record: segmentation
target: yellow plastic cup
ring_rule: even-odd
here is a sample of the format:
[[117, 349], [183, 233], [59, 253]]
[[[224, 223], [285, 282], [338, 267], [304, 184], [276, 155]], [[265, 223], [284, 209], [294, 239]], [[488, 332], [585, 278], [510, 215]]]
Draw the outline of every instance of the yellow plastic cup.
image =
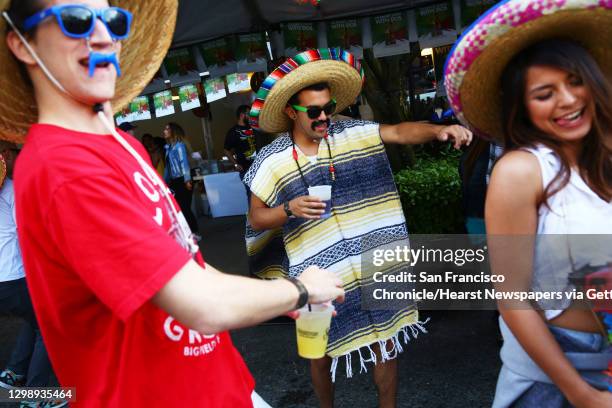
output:
[[328, 305], [320, 304], [318, 305], [308, 305], [299, 310], [300, 315], [296, 322], [296, 330], [298, 354], [303, 358], [312, 359], [317, 359], [325, 356], [331, 319], [334, 308], [332, 304]]

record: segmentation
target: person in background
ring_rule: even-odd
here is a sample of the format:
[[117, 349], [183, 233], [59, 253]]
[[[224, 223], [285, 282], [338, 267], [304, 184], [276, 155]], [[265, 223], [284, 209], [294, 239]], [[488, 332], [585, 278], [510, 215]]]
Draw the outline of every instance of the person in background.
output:
[[194, 236], [198, 241], [201, 240], [198, 223], [191, 209], [192, 198], [193, 194], [193, 184], [191, 178], [191, 169], [189, 161], [189, 151], [185, 142], [185, 133], [182, 127], [174, 122], [169, 122], [165, 127], [163, 131], [164, 138], [166, 142], [165, 149], [165, 161], [164, 178], [172, 191], [173, 191], [179, 205], [184, 214]]
[[473, 144], [467, 149], [463, 153], [460, 160], [459, 171], [462, 184], [462, 203], [466, 229], [468, 234], [476, 234], [478, 235], [486, 233], [484, 219], [484, 207], [488, 185], [494, 164], [500, 158], [503, 153], [503, 147], [493, 141], [487, 141], [478, 137]]
[[249, 115], [250, 107], [247, 105], [242, 105], [237, 108], [236, 112], [237, 124], [227, 132], [224, 144], [224, 153], [234, 166], [235, 170], [239, 172], [242, 179], [254, 160], [257, 151], [256, 136], [254, 131], [249, 124]]
[[153, 149], [154, 149], [153, 140], [153, 136], [149, 133], [145, 133], [144, 135], [143, 133], [141, 140], [143, 145], [150, 155]]
[[612, 263], [612, 144], [612, 91], [609, 40], [612, 36], [612, 3], [593, 0], [544, 3], [538, 0], [512, 0], [501, 3], [483, 16], [459, 40], [447, 62], [446, 88], [457, 117], [482, 135], [503, 145], [505, 150], [493, 169], [485, 202], [485, 221], [492, 272], [504, 279], [495, 286], [499, 292], [538, 295], [544, 299], [531, 301], [498, 301], [500, 327], [504, 340], [500, 355], [503, 364], [499, 374], [493, 407], [549, 408], [582, 407], [589, 408], [612, 407], [612, 394], [609, 390], [610, 378], [604, 373], [612, 357], [606, 331], [592, 304], [580, 300], [575, 273], [585, 267], [595, 267]]
[[165, 149], [166, 141], [161, 137], [153, 137], [152, 149], [149, 153], [151, 158], [151, 161], [153, 166], [161, 177], [164, 177], [166, 163], [165, 160]]
[[138, 128], [137, 127], [137, 126], [130, 122], [123, 122], [117, 127], [123, 131], [133, 136], [135, 135], [134, 129]]
[[[12, 389], [24, 386], [31, 387], [43, 387], [48, 386], [52, 369], [33, 308], [28, 290], [18, 241], [15, 214], [14, 188], [12, 179], [14, 166], [18, 151], [16, 144], [0, 140], [0, 311], [24, 320], [15, 345], [5, 369], [0, 374], [0, 387], [7, 389]], [[55, 407], [65, 406], [64, 402], [47, 405]], [[21, 406], [36, 406], [35, 402], [29, 405], [25, 403]]]

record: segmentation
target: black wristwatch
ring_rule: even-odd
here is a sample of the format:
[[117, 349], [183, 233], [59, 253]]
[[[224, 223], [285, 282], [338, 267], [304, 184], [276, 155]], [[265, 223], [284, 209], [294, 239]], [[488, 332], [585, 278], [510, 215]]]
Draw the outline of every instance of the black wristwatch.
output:
[[309, 294], [306, 288], [300, 280], [296, 278], [292, 277], [286, 277], [286, 279], [295, 285], [299, 292], [299, 296], [294, 309], [295, 310], [299, 309], [305, 306], [308, 302]]
[[289, 206], [289, 202], [285, 202], [283, 206], [285, 212], [288, 218], [293, 216], [293, 214]]

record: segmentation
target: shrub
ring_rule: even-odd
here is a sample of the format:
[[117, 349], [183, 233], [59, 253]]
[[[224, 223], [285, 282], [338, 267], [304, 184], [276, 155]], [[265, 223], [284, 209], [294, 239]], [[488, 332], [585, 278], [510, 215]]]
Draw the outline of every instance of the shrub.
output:
[[412, 168], [402, 170], [395, 174], [395, 180], [401, 200], [408, 227], [409, 234], [433, 234], [464, 233], [464, 225], [461, 198], [461, 183], [458, 171], [459, 160], [457, 154], [452, 155], [444, 155], [440, 158], [424, 157], [419, 157]]

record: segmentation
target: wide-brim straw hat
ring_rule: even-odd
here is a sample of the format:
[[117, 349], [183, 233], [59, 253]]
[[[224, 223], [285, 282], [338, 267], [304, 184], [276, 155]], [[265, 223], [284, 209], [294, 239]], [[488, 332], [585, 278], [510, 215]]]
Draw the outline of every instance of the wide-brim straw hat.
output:
[[354, 103], [361, 90], [363, 83], [363, 70], [358, 60], [351, 54], [338, 48], [331, 48], [306, 51], [288, 59], [266, 78], [258, 91], [250, 113], [250, 121], [252, 126], [270, 133], [279, 133], [288, 131], [291, 127], [292, 121], [284, 111], [289, 99], [301, 90], [311, 85], [322, 82], [329, 84], [331, 96], [338, 102], [336, 112], [340, 112], [350, 105]]
[[503, 133], [501, 113], [501, 74], [511, 59], [524, 49], [538, 42], [548, 39], [556, 38], [573, 40], [585, 47], [594, 58], [607, 78], [612, 78], [612, 0], [508, 0], [498, 4], [483, 15], [465, 32], [455, 45], [446, 62], [445, 69], [445, 85], [450, 104], [458, 119], [481, 137], [503, 143]]
[[[175, 27], [178, 4], [176, 0], [116, 0], [113, 5], [129, 10], [134, 16], [129, 38], [124, 40], [120, 57], [122, 75], [117, 80], [115, 96], [112, 102], [113, 111], [118, 112], [142, 91], [159, 69], [171, 43]], [[0, 139], [22, 143], [29, 127], [37, 121], [37, 110], [32, 87], [23, 80], [16, 61], [6, 44], [5, 34], [7, 22], [0, 15], [0, 67], [2, 67], [0, 75]], [[0, 0], [0, 12], [8, 9], [10, 0]]]

